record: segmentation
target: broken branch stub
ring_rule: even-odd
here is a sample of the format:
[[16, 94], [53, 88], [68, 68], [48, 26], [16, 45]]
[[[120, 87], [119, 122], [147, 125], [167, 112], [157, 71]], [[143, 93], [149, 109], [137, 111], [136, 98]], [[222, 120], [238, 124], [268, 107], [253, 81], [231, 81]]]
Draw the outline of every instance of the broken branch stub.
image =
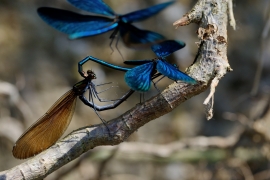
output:
[[231, 8], [231, 0], [226, 1], [222, 0], [199, 0], [192, 10], [186, 14], [172, 25], [177, 27], [187, 25], [191, 23], [195, 23], [199, 24], [199, 29], [198, 27], [197, 33], [199, 41], [197, 44], [199, 45], [199, 49], [195, 59], [193, 63], [186, 71], [192, 77], [204, 84], [210, 85], [210, 92], [208, 96], [203, 103], [206, 107], [206, 115], [207, 119], [211, 119], [213, 116], [213, 103], [211, 99], [213, 100], [215, 89], [219, 82], [222, 77], [228, 72], [232, 71], [227, 58], [227, 29], [228, 17], [227, 12], [232, 12], [229, 14], [231, 22], [233, 18], [233, 14]]

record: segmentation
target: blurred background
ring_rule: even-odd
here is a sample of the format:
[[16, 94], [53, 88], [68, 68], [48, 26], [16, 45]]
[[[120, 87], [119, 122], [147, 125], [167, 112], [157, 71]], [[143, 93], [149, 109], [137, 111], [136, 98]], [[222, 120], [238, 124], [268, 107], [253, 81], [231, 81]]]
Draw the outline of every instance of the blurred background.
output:
[[[234, 180], [262, 180], [270, 179], [270, 150], [269, 139], [270, 135], [269, 86], [270, 73], [269, 52], [269, 39], [268, 34], [270, 23], [270, 4], [268, 0], [255, 1], [248, 0], [244, 1], [234, 1], [233, 5], [237, 26], [235, 31], [228, 26], [228, 58], [233, 71], [221, 80], [216, 90], [214, 104], [214, 118], [208, 121], [205, 118], [203, 102], [208, 95], [209, 90], [187, 101], [170, 113], [146, 124], [131, 136], [124, 143], [114, 147], [97, 147], [48, 176], [46, 180], [60, 179], [65, 180], [71, 179], [134, 180], [195, 180], [199, 179], [208, 180], [223, 179]], [[114, 52], [111, 51], [109, 37], [112, 31], [98, 36], [75, 40], [69, 40], [67, 35], [54, 29], [41, 20], [36, 11], [38, 7], [47, 6], [70, 10], [81, 13], [88, 14], [78, 9], [63, 0], [42, 0], [38, 1], [28, 0], [15, 1], [1, 0], [0, 5], [0, 171], [9, 169], [23, 162], [14, 158], [12, 154], [12, 148], [15, 142], [23, 132], [49, 109], [51, 105], [76, 83], [82, 80], [77, 71], [77, 63], [86, 56], [90, 55], [118, 65], [123, 65], [123, 60], [113, 44]], [[169, 39], [176, 39], [186, 42], [186, 47], [170, 56], [167, 60], [178, 65], [183, 72], [193, 61], [197, 52], [197, 40], [196, 30], [198, 26], [194, 24], [176, 29], [171, 24], [180, 18], [193, 7], [196, 1], [180, 0], [157, 15], [139, 23], [134, 23], [137, 27], [157, 32], [165, 36]], [[109, 87], [114, 87], [99, 95], [105, 99], [116, 99], [129, 90], [123, 79], [123, 73], [112, 70], [92, 62], [88, 62], [84, 67], [85, 70], [91, 69], [97, 74], [96, 85], [112, 81], [112, 84], [100, 87], [100, 91]], [[78, 99], [76, 109], [71, 123], [65, 134], [84, 126], [100, 123], [99, 119], [91, 108], [85, 106]], [[128, 0], [104, 0], [116, 13], [123, 14], [160, 3], [166, 1], [158, 0]], [[99, 113], [107, 120], [117, 117], [140, 102], [140, 93], [135, 93], [125, 102], [115, 109]], [[138, 51], [126, 48], [120, 39], [118, 45], [124, 60], [149, 59], [156, 57], [150, 48], [143, 51]], [[162, 90], [173, 81], [165, 78], [158, 85], [158, 89]], [[144, 97], [148, 99], [158, 93], [153, 87]]]

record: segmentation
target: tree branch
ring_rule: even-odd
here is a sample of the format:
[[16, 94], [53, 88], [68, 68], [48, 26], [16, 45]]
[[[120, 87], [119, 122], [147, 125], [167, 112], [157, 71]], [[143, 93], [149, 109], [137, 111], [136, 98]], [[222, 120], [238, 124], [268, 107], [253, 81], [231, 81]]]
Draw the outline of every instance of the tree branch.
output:
[[[200, 47], [193, 64], [186, 71], [190, 76], [196, 79], [199, 83], [195, 85], [191, 85], [180, 83], [173, 83], [161, 93], [142, 104], [138, 104], [133, 108], [117, 118], [110, 120], [107, 125], [110, 130], [110, 134], [106, 127], [102, 124], [82, 128], [73, 132], [47, 150], [31, 159], [9, 170], [0, 173], [0, 179], [42, 179], [57, 169], [69, 162], [78, 157], [83, 153], [98, 146], [105, 145], [116, 145], [122, 142], [131, 134], [139, 128], [150, 121], [155, 119], [169, 112], [188, 99], [206, 90], [210, 85], [213, 79], [215, 79], [213, 89], [222, 77], [229, 71], [231, 71], [227, 58], [227, 14], [229, 5], [227, 1], [219, 0], [199, 0], [192, 10], [173, 25], [177, 26], [186, 25], [192, 22], [199, 24], [198, 34]], [[209, 97], [213, 97], [213, 90]], [[207, 118], [211, 118], [210, 114]]]

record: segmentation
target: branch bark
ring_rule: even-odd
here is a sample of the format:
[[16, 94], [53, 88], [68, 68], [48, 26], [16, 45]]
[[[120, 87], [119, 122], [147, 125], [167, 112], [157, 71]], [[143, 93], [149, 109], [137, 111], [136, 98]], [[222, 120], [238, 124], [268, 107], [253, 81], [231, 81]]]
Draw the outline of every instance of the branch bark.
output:
[[[169, 86], [161, 93], [142, 104], [138, 104], [133, 108], [117, 118], [113, 119], [108, 122], [109, 133], [106, 127], [102, 124], [82, 128], [74, 131], [47, 150], [27, 161], [9, 170], [0, 173], [0, 180], [5, 179], [11, 179], [15, 180], [20, 179], [42, 179], [57, 169], [76, 158], [85, 152], [98, 146], [105, 145], [116, 145], [124, 141], [131, 134], [139, 128], [150, 121], [170, 112], [179, 105], [190, 98], [205, 91], [211, 84], [211, 93], [204, 104], [209, 104], [210, 100], [214, 95], [214, 90], [221, 78], [229, 71], [231, 71], [227, 58], [227, 26], [228, 20], [227, 16], [230, 0], [199, 0], [192, 10], [174, 24], [177, 26], [187, 25], [192, 22], [199, 24], [198, 33], [199, 43], [199, 48], [194, 62], [186, 71], [190, 76], [196, 79], [199, 83], [195, 85], [191, 85], [180, 83], [174, 83]], [[213, 109], [213, 103], [207, 113], [208, 120], [212, 115], [209, 110]]]

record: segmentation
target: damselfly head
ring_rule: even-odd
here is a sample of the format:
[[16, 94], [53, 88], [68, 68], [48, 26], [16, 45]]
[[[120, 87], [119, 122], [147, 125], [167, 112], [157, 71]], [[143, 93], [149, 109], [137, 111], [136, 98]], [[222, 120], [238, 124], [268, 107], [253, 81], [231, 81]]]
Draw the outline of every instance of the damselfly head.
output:
[[157, 57], [151, 60], [155, 61], [162, 59], [159, 57]]
[[96, 79], [96, 74], [91, 70], [87, 70], [87, 74], [90, 79]]
[[120, 15], [116, 14], [113, 22], [119, 22], [121, 17]]

